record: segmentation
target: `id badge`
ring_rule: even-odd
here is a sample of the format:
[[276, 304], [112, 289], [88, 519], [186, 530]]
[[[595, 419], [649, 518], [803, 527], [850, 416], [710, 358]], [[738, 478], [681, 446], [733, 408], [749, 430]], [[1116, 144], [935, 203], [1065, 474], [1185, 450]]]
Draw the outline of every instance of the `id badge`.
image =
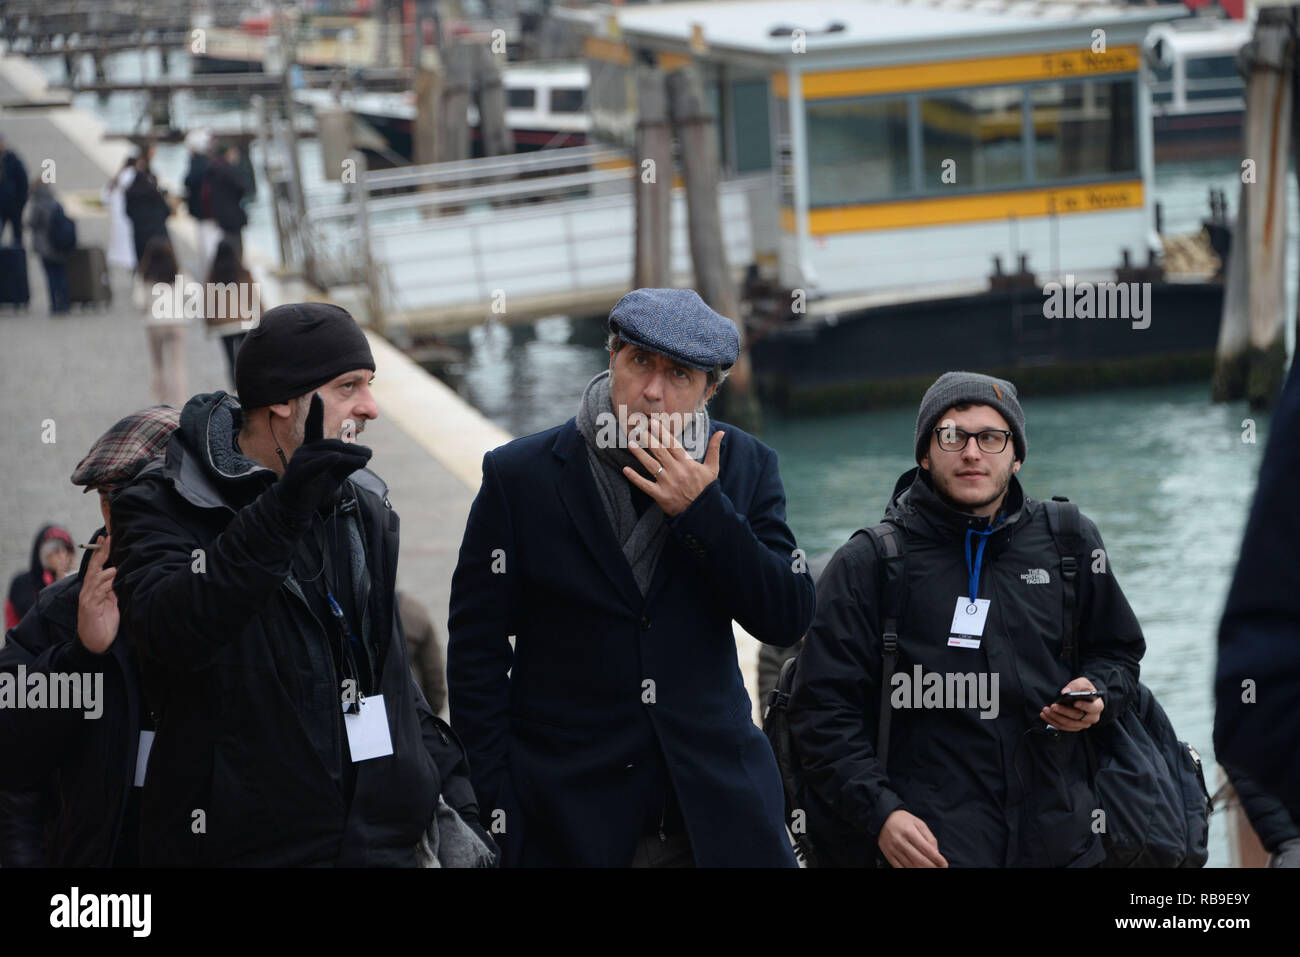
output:
[[[952, 636], [965, 636], [969, 638], [977, 638], [982, 637], [990, 605], [990, 599], [978, 599], [972, 603], [968, 597], [959, 596], [956, 602], [950, 630]], [[973, 646], [978, 647], [979, 642], [975, 642]]]
[[382, 694], [360, 699], [360, 712], [353, 714], [346, 711], [348, 705], [343, 705], [345, 726], [351, 758], [354, 763], [393, 754], [393, 748]]

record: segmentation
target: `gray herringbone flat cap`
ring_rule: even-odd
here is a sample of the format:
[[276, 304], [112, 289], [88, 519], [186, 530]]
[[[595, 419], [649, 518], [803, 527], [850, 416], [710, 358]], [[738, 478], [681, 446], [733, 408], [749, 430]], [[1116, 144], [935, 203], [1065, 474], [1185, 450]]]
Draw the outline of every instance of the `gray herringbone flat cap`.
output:
[[611, 311], [608, 322], [610, 330], [626, 341], [666, 356], [691, 367], [706, 370], [718, 367], [728, 369], [737, 361], [739, 350], [739, 332], [734, 322], [711, 309], [694, 290], [641, 288], [624, 295]]

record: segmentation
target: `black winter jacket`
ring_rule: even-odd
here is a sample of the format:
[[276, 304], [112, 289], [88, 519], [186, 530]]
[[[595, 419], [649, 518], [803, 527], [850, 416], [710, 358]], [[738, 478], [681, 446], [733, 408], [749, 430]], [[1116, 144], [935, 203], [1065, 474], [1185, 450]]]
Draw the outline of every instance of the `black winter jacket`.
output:
[[[923, 469], [902, 476], [885, 516], [904, 530], [906, 598], [899, 628], [899, 657], [895, 675], [946, 674], [998, 677], [997, 716], [968, 699], [965, 708], [895, 708], [892, 718], [888, 769], [876, 757], [882, 654], [879, 619], [880, 583], [875, 549], [869, 536], [856, 535], [836, 553], [818, 582], [818, 608], [805, 642], [792, 695], [790, 718], [809, 788], [808, 833], [830, 835], [829, 863], [868, 865], [875, 859], [880, 828], [893, 810], [904, 809], [926, 821], [950, 866], [1088, 866], [1100, 862], [1104, 849], [1091, 827], [1094, 799], [1081, 733], [1048, 731], [1038, 714], [1076, 674], [1060, 658], [1064, 609], [1059, 557], [1042, 503], [1026, 498], [1017, 478], [1011, 480], [1003, 520], [987, 541], [979, 594], [992, 601], [979, 649], [948, 644], [956, 599], [969, 590], [965, 550], [965, 529], [986, 529], [989, 521], [950, 508], [936, 496]], [[1104, 547], [1095, 525], [1085, 518], [1078, 594], [1080, 671], [1106, 693], [1102, 722], [1114, 720], [1134, 694], [1145, 644], [1139, 624], [1111, 572], [1092, 573], [1094, 550]]]
[[211, 165], [211, 158], [204, 154], [192, 154], [185, 178], [186, 197], [185, 201], [187, 209], [192, 217], [198, 221], [212, 219], [211, 214], [203, 209], [202, 200], [202, 189], [204, 181]]
[[240, 203], [249, 189], [240, 171], [221, 159], [214, 159], [209, 165], [205, 174], [205, 184], [208, 188], [211, 202], [208, 218], [214, 219], [224, 232], [238, 232], [247, 224], [247, 216]]
[[[0, 709], [0, 787], [30, 790], [39, 800], [23, 802], [28, 835], [35, 835], [42, 820], [52, 818], [45, 865], [70, 867], [107, 866], [136, 860], [137, 848], [119, 846], [123, 834], [136, 834], [135, 823], [125, 819], [133, 786], [142, 712], [138, 673], [130, 637], [122, 627], [109, 651], [98, 655], [86, 649], [77, 636], [78, 605], [83, 577], [92, 552], [86, 551], [80, 573], [50, 585], [40, 593], [35, 606], [8, 635], [0, 656], [0, 673], [18, 674], [18, 666], [25, 666], [26, 674], [102, 675], [102, 699], [96, 704], [101, 716], [88, 719], [81, 710], [53, 708], [33, 709]], [[40, 791], [52, 780], [52, 794], [40, 799]], [[21, 813], [16, 803], [10, 812]]]
[[146, 693], [159, 721], [144, 791], [142, 864], [151, 865], [414, 865], [416, 842], [433, 819], [439, 792], [464, 818], [478, 824], [464, 750], [432, 713], [412, 677], [393, 597], [398, 550], [398, 518], [388, 502], [386, 485], [366, 469], [346, 483], [355, 496], [371, 586], [364, 604], [378, 660], [378, 686], [367, 694], [382, 693], [394, 754], [356, 763], [351, 802], [345, 785], [350, 760], [331, 634], [290, 571], [309, 524], [281, 503], [274, 473], [241, 455], [234, 443], [241, 412], [235, 399], [221, 392], [191, 398], [161, 462], [153, 463], [112, 501], [115, 584], [125, 622], [137, 638]]
[[16, 153], [7, 149], [0, 157], [0, 214], [19, 216], [28, 198], [29, 186], [28, 175], [24, 165]]
[[172, 213], [165, 195], [159, 187], [152, 171], [138, 172], [125, 192], [125, 211], [132, 224], [133, 238], [137, 259], [141, 258], [148, 241], [156, 236], [168, 237], [166, 222]]

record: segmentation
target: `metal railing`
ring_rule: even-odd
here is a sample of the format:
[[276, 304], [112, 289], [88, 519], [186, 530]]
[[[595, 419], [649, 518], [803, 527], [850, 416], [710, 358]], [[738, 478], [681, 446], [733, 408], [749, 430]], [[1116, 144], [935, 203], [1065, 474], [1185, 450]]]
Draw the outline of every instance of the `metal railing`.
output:
[[[370, 172], [359, 164], [356, 184], [335, 184], [306, 191], [305, 212], [290, 229], [291, 254], [320, 285], [364, 283], [381, 322], [408, 314], [481, 308], [485, 317], [503, 294], [513, 301], [581, 302], [595, 293], [631, 284], [634, 266], [636, 169], [624, 151], [599, 146], [587, 146]], [[750, 194], [774, 190], [770, 174], [758, 174], [720, 184], [718, 196], [725, 246], [732, 266], [744, 266], [753, 260]], [[680, 281], [692, 272], [684, 192], [673, 191], [670, 273]], [[278, 147], [286, 148], [278, 128], [274, 130]]]

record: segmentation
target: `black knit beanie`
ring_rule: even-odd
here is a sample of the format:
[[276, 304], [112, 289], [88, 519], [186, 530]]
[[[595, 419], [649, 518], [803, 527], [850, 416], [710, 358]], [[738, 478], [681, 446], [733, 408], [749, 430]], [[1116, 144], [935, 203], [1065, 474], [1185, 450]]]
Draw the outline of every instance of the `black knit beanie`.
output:
[[281, 305], [266, 311], [241, 345], [236, 360], [235, 379], [239, 402], [244, 409], [261, 408], [307, 394], [348, 371], [364, 368], [374, 371], [376, 367], [368, 342], [362, 330], [347, 311], [332, 303], [302, 302]]

